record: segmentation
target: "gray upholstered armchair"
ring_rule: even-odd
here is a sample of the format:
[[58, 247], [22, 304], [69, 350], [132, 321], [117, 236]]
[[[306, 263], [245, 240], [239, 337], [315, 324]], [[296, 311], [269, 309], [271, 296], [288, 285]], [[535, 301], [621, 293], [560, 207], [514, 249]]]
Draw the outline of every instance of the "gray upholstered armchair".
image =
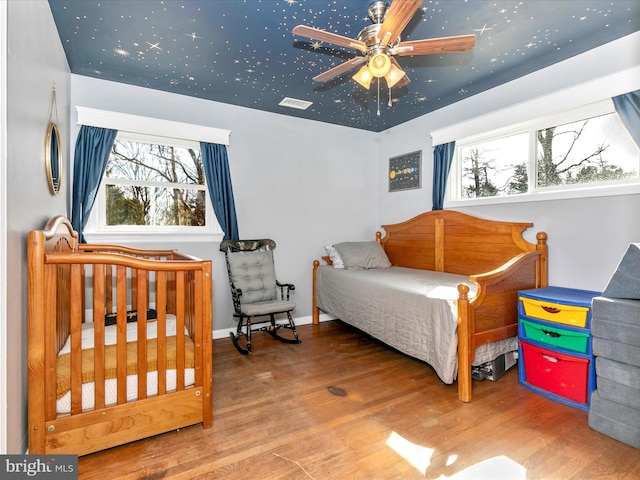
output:
[[[225, 255], [234, 309], [234, 317], [238, 322], [236, 332], [230, 334], [235, 347], [243, 354], [251, 353], [251, 335], [253, 331], [265, 331], [275, 338], [286, 343], [300, 343], [291, 313], [297, 306], [289, 297], [296, 287], [292, 284], [281, 283], [276, 280], [273, 251], [276, 245], [272, 239], [262, 239], [258, 240], [226, 240], [221, 242], [220, 249]], [[283, 328], [290, 329], [294, 338], [282, 337], [277, 331]], [[244, 336], [244, 347], [239, 343]], [[275, 318], [282, 314], [285, 318]]]

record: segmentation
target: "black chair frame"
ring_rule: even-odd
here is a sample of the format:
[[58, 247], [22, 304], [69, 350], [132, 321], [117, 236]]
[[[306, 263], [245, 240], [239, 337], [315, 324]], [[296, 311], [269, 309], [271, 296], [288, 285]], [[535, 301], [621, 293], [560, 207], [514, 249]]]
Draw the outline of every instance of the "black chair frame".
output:
[[[226, 240], [221, 242], [220, 250], [225, 253], [225, 258], [234, 310], [234, 318], [237, 322], [236, 332], [230, 332], [230, 336], [235, 347], [242, 355], [251, 353], [252, 332], [264, 331], [276, 339], [284, 343], [295, 344], [301, 343], [296, 328], [291, 312], [295, 309], [295, 303], [291, 302], [291, 295], [295, 290], [295, 285], [288, 283], [281, 283], [276, 278], [275, 283], [279, 298], [274, 301], [262, 311], [251, 313], [252, 304], [243, 303], [243, 291], [234, 283], [230, 256], [237, 252], [250, 252], [262, 250], [273, 250], [276, 245], [272, 239], [261, 239], [257, 240]], [[277, 331], [284, 328], [290, 330], [293, 338], [289, 338], [279, 335]], [[287, 323], [278, 323], [276, 315], [286, 314]]]

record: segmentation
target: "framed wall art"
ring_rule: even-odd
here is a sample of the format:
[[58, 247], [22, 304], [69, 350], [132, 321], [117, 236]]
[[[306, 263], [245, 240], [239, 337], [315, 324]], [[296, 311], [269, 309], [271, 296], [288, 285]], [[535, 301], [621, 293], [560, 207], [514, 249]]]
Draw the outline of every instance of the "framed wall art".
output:
[[421, 156], [422, 152], [421, 150], [390, 158], [389, 161], [389, 192], [421, 188]]

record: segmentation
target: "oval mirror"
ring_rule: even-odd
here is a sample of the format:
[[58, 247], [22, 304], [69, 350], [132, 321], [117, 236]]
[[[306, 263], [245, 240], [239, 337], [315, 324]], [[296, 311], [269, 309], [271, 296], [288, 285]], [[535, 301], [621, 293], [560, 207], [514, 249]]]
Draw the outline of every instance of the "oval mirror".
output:
[[47, 131], [45, 146], [45, 161], [48, 183], [52, 195], [56, 195], [60, 192], [61, 178], [62, 154], [59, 132], [56, 123], [50, 121]]

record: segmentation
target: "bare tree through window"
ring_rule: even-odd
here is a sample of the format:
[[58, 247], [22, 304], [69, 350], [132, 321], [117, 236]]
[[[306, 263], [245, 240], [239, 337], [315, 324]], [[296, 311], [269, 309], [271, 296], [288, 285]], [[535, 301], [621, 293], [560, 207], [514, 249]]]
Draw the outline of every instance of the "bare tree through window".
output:
[[165, 145], [115, 140], [105, 173], [107, 225], [190, 226], [205, 226], [206, 199], [204, 170], [199, 150]]
[[[615, 113], [611, 113], [571, 123], [544, 128], [533, 132], [535, 140], [535, 150], [530, 147], [531, 134], [527, 131], [513, 135], [461, 145], [459, 153], [461, 164], [461, 185], [460, 198], [475, 198], [502, 196], [527, 193], [531, 189], [530, 174], [535, 173], [534, 189], [553, 188], [578, 184], [589, 184], [620, 181], [638, 177], [639, 152], [637, 147]], [[535, 163], [529, 159], [531, 151], [535, 151]]]

